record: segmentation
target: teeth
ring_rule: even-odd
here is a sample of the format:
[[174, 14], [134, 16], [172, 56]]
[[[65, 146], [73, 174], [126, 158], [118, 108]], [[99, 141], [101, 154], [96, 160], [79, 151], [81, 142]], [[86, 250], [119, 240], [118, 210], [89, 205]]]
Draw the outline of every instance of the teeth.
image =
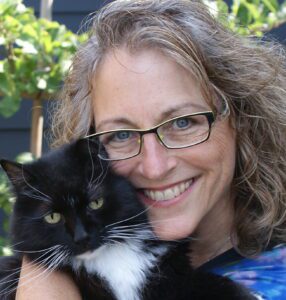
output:
[[172, 199], [178, 196], [188, 189], [192, 183], [193, 181], [193, 179], [186, 182], [182, 183], [181, 183], [171, 188], [161, 191], [148, 190], [144, 190], [144, 193], [145, 195], [153, 200], [158, 201], [163, 201]]

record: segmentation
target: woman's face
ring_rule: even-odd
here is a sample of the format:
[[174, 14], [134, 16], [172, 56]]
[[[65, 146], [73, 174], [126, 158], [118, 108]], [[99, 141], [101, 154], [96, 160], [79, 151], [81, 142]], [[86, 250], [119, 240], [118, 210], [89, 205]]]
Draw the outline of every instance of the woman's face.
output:
[[[143, 202], [149, 209], [149, 215], [155, 231], [158, 236], [163, 239], [174, 239], [186, 237], [193, 233], [206, 231], [215, 232], [219, 224], [230, 223], [232, 216], [231, 193], [231, 183], [233, 178], [235, 163], [235, 134], [229, 125], [228, 120], [218, 120], [213, 126], [209, 140], [201, 144], [186, 149], [168, 149], [160, 144], [154, 133], [144, 135], [142, 150], [138, 156], [122, 161], [113, 162], [112, 166], [116, 172], [128, 178], [138, 190], [138, 194]], [[93, 107], [97, 132], [123, 128], [144, 129], [152, 127], [168, 119], [185, 114], [211, 110], [203, 97], [199, 85], [186, 70], [156, 50], [145, 50], [132, 54], [125, 49], [120, 49], [108, 54], [102, 62], [94, 79], [93, 89]], [[166, 194], [173, 195], [171, 200], [164, 200]], [[175, 191], [179, 190], [181, 194], [175, 197]]]

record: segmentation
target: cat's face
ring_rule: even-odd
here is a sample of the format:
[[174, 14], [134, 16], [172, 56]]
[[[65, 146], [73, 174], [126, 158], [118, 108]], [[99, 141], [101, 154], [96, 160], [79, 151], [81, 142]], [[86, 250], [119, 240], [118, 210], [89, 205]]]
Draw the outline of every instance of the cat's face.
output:
[[54, 249], [61, 250], [66, 259], [93, 251], [106, 243], [117, 242], [126, 237], [126, 230], [123, 235], [121, 228], [129, 228], [129, 234], [136, 234], [133, 225], [146, 223], [146, 216], [143, 205], [137, 200], [134, 189], [126, 180], [111, 173], [106, 164], [98, 159], [94, 149], [90, 150], [85, 142], [77, 142], [55, 151], [37, 161], [27, 165], [18, 165], [7, 161], [2, 164], [14, 186], [17, 199], [14, 208], [12, 227], [12, 237], [15, 249], [24, 252], [33, 259], [38, 259], [45, 249], [53, 249], [46, 253], [52, 253]]

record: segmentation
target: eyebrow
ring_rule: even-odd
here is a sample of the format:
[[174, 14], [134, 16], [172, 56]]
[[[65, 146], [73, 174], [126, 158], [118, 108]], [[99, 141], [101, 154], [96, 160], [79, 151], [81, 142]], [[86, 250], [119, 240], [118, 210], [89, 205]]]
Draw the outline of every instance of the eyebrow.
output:
[[[212, 110], [203, 105], [187, 102], [189, 103], [183, 103], [180, 105], [176, 105], [173, 107], [168, 108], [167, 110], [161, 113], [155, 121], [155, 125], [174, 117], [179, 116], [180, 111], [182, 111], [182, 114], [186, 114], [186, 109], [189, 108], [194, 108], [198, 110], [193, 113], [209, 111]], [[130, 126], [130, 128], [132, 128], [136, 129], [138, 126], [133, 122], [129, 119], [123, 117], [120, 117], [116, 118], [112, 118], [101, 121], [98, 125], [95, 132], [99, 132], [98, 129], [103, 126], [112, 124], [116, 127], [121, 125], [126, 126]], [[112, 130], [117, 128], [112, 128], [114, 129], [109, 129]], [[190, 114], [192, 113], [191, 111]]]
[[206, 106], [194, 103], [186, 102], [188, 103], [183, 103], [180, 105], [176, 105], [173, 107], [168, 108], [166, 111], [162, 112], [157, 122], [160, 123], [170, 118], [177, 116], [178, 113], [187, 114], [186, 109], [191, 108], [193, 108], [197, 110], [189, 113], [191, 114], [192, 113], [202, 112], [211, 110], [211, 109], [206, 107]]

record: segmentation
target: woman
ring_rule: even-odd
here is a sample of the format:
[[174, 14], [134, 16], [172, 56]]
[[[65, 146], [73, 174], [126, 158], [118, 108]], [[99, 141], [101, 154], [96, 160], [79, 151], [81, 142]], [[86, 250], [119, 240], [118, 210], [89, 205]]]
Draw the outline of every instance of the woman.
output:
[[[119, 152], [105, 145], [115, 171], [127, 177], [135, 186], [142, 201], [150, 208], [149, 215], [155, 232], [161, 239], [175, 239], [191, 236], [195, 238], [190, 247], [190, 257], [193, 266], [226, 275], [247, 285], [256, 293], [268, 299], [281, 299], [286, 296], [285, 282], [286, 272], [278, 256], [283, 257], [285, 234], [286, 176], [286, 100], [285, 54], [282, 48], [276, 45], [238, 37], [214, 20], [204, 5], [197, 1], [163, 0], [130, 1], [122, 0], [109, 4], [95, 16], [89, 40], [76, 54], [71, 71], [66, 81], [61, 102], [54, 119], [55, 144], [59, 145], [75, 138], [90, 135], [90, 128], [95, 128], [97, 133], [104, 132], [100, 137], [103, 143], [110, 130], [116, 130], [116, 143], [122, 146]], [[16, 299], [81, 299], [72, 281], [63, 274], [56, 273], [43, 281], [34, 281], [33, 286], [20, 286]], [[274, 270], [267, 278], [273, 280], [277, 275], [281, 281], [276, 284], [257, 280], [269, 266]], [[24, 261], [21, 281], [31, 266]], [[191, 130], [184, 140], [178, 137], [185, 130]], [[135, 135], [141, 142], [136, 145], [131, 142]], [[281, 267], [279, 275], [274, 272], [277, 264]], [[145, 130], [144, 134], [132, 131], [128, 129]], [[252, 272], [258, 266], [261, 273]], [[251, 280], [245, 281], [251, 275]]]

